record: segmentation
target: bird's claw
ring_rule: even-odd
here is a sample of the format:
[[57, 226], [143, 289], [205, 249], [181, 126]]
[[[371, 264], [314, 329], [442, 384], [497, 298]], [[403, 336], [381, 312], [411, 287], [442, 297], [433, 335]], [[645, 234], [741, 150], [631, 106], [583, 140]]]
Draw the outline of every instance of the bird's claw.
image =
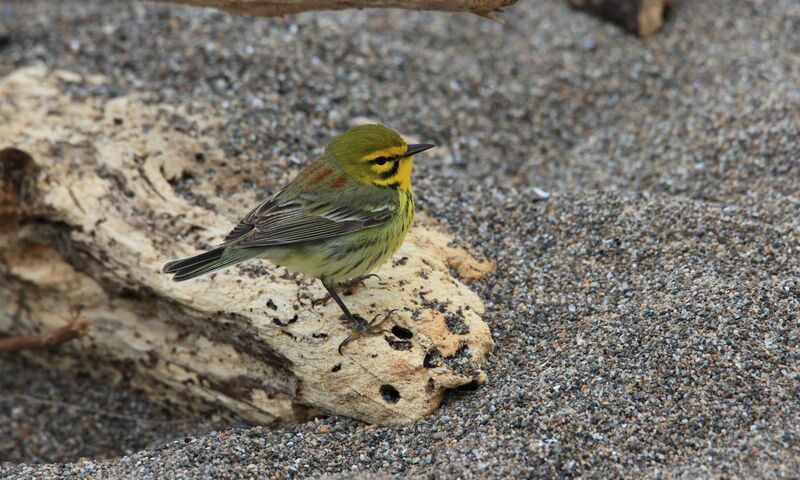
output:
[[368, 322], [358, 316], [354, 316], [352, 324], [354, 328], [351, 332], [339, 346], [338, 349], [339, 354], [343, 355], [343, 348], [352, 341], [365, 336], [375, 335], [383, 332], [383, 325], [397, 309], [392, 309], [384, 315], [380, 321], [376, 322], [374, 321], [383, 314], [377, 314]]
[[365, 287], [365, 280], [373, 277], [379, 280], [379, 281], [382, 280], [380, 276], [374, 273], [372, 273], [357, 278], [348, 283], [351, 288], [357, 285], [361, 287]]

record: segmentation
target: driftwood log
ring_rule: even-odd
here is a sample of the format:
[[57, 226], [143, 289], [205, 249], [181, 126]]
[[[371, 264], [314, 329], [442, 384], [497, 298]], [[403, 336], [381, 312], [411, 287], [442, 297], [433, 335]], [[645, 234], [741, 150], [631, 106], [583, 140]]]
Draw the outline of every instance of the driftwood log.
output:
[[[241, 186], [212, 137], [190, 137], [174, 124], [194, 124], [198, 131], [219, 119], [196, 118], [165, 105], [147, 104], [137, 97], [74, 100], [61, 89], [69, 83], [103, 81], [37, 66], [18, 70], [0, 80], [0, 336], [28, 334], [65, 327], [77, 309], [88, 322], [88, 334], [61, 346], [57, 354], [25, 353], [40, 361], [62, 366], [74, 358], [80, 367], [122, 370], [134, 383], [158, 397], [180, 405], [224, 407], [246, 421], [264, 424], [283, 424], [303, 420], [322, 411], [382, 424], [404, 423], [422, 417], [438, 406], [445, 390], [486, 380], [479, 366], [494, 347], [479, 298], [450, 273], [473, 279], [492, 269], [491, 263], [478, 261], [464, 250], [448, 246], [451, 238], [433, 225], [415, 225], [398, 254], [346, 300], [351, 308], [366, 319], [396, 308], [380, 335], [358, 338], [339, 355], [336, 348], [349, 333], [334, 302], [313, 308], [311, 302], [325, 294], [319, 283], [264, 262], [252, 262], [197, 281], [175, 283], [159, 272], [164, 261], [191, 254], [220, 240], [230, 226], [257, 198]], [[189, 179], [193, 198], [178, 194], [174, 186]]]
[[[331, 10], [341, 10], [351, 8], [399, 8], [413, 10], [422, 10], [456, 12], [470, 12], [496, 20], [493, 14], [517, 2], [517, 0], [352, 0], [345, 1], [335, 0], [156, 0], [162, 2], [214, 8], [234, 13], [266, 17], [280, 16], [310, 11]], [[573, 8], [585, 11], [614, 23], [635, 34], [644, 37], [651, 35], [662, 27], [667, 8], [678, 0], [566, 0]]]
[[351, 8], [399, 8], [413, 10], [429, 10], [455, 12], [469, 12], [484, 16], [491, 17], [492, 13], [516, 2], [518, 0], [350, 0], [346, 1], [336, 0], [157, 0], [165, 2], [216, 8], [234, 13], [268, 17], [299, 13], [308, 11], [329, 10], [339, 10]]
[[568, 0], [569, 4], [576, 9], [585, 11], [612, 22], [637, 35], [644, 37], [651, 35], [659, 30], [663, 25], [666, 12], [668, 7], [677, 0]]

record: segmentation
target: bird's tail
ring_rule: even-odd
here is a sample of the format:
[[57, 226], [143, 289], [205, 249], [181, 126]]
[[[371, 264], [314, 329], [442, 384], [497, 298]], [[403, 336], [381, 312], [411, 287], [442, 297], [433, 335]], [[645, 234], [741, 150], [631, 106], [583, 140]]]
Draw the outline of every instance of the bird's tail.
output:
[[166, 263], [162, 270], [165, 273], [174, 274], [173, 281], [182, 281], [192, 279], [236, 264], [246, 260], [251, 257], [242, 251], [230, 250], [226, 251], [228, 245], [224, 245], [192, 257]]

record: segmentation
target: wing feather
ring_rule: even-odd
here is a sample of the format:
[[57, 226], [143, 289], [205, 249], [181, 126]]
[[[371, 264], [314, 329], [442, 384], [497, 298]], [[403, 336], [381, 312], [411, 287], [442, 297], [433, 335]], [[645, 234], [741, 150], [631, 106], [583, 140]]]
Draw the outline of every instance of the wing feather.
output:
[[[327, 239], [380, 225], [392, 218], [398, 206], [396, 192], [367, 186], [353, 186], [335, 195], [304, 192], [296, 196], [284, 195], [282, 191], [259, 205], [240, 221], [228, 235], [226, 241], [237, 240], [236, 248], [266, 247]], [[366, 188], [371, 190], [365, 199]]]

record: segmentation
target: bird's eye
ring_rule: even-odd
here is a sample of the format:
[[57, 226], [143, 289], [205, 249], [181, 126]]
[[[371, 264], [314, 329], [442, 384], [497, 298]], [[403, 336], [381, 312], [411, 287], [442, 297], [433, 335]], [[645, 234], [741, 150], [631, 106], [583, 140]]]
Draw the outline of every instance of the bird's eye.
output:
[[378, 157], [374, 159], [373, 162], [378, 165], [383, 165], [388, 161], [386, 157]]

